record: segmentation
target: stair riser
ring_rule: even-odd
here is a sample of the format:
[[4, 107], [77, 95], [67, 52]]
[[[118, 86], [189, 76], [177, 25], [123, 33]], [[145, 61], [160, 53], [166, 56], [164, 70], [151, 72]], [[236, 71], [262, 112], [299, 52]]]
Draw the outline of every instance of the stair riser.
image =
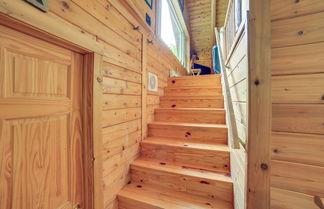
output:
[[175, 191], [179, 191], [200, 196], [218, 199], [230, 202], [232, 201], [233, 197], [232, 183], [222, 181], [207, 179], [196, 177], [165, 172], [157, 170], [141, 167], [131, 165], [131, 176], [132, 182], [136, 182], [155, 186], [167, 188]]
[[205, 142], [209, 142], [227, 144], [227, 128], [209, 127], [199, 127], [179, 126], [157, 125], [155, 125], [149, 124], [148, 135], [151, 137], [159, 137], [185, 139], [189, 141], [196, 141], [194, 140]]
[[124, 197], [119, 196], [118, 199], [118, 209], [163, 209], [163, 208], [146, 203], [138, 200]]
[[221, 96], [222, 94], [222, 89], [220, 88], [191, 88], [187, 89], [175, 88], [165, 88], [165, 92], [164, 90], [165, 96]]
[[220, 99], [165, 99], [161, 98], [160, 101], [160, 106], [163, 108], [224, 108], [224, 100]]
[[192, 87], [199, 86], [214, 87], [221, 86], [221, 78], [218, 76], [214, 76], [216, 77], [208, 77], [203, 78], [203, 77], [198, 78], [194, 77], [189, 77], [185, 79], [173, 78], [169, 78], [168, 81], [168, 87]]
[[174, 122], [193, 123], [197, 123], [218, 124], [225, 124], [225, 111], [179, 111], [173, 110], [175, 111], [169, 110], [162, 111], [160, 110], [156, 110], [155, 115], [155, 121], [162, 122]]
[[142, 148], [141, 152], [141, 156], [145, 158], [150, 158], [158, 160], [180, 164], [185, 167], [219, 172], [224, 173], [229, 173], [229, 166], [230, 162], [229, 157], [229, 152], [196, 149], [185, 147], [179, 147], [165, 146], [161, 145], [142, 142], [141, 147]]

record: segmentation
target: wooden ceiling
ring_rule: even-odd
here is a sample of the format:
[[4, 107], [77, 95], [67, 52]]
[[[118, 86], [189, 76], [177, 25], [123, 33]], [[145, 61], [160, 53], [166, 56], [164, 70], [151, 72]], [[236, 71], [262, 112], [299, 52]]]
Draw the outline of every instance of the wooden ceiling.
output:
[[191, 39], [191, 49], [196, 51], [198, 55], [199, 59], [196, 63], [211, 67], [212, 63], [212, 48], [214, 44], [214, 30], [215, 24], [218, 28], [223, 25], [225, 19], [228, 2], [228, 0], [187, 0], [186, 5], [186, 9], [188, 10], [189, 20], [189, 28]]

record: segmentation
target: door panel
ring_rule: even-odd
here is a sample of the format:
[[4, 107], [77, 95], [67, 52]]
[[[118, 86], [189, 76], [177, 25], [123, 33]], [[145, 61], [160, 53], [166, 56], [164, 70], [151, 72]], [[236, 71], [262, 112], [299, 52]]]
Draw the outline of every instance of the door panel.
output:
[[82, 103], [82, 80], [83, 56], [79, 54], [2, 26], [0, 28], [0, 141], [0, 209], [71, 209], [77, 204], [83, 205], [83, 186], [82, 149]]

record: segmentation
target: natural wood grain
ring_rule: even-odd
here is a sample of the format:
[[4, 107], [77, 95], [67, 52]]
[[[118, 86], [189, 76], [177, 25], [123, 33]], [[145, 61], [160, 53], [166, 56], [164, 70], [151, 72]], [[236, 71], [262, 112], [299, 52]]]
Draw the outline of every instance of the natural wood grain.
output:
[[160, 97], [161, 105], [162, 108], [224, 108], [224, 99], [220, 97], [206, 97], [208, 96], [200, 97], [193, 96], [191, 97], [181, 97], [177, 96], [179, 97]]
[[156, 121], [165, 122], [182, 122], [199, 123], [220, 124], [225, 124], [225, 110], [223, 109], [211, 108], [159, 108], [155, 110], [155, 119]]
[[168, 87], [180, 87], [191, 86], [189, 87], [198, 86], [211, 86], [216, 87], [215, 84], [219, 84], [220, 87], [220, 85], [219, 80], [220, 82], [220, 75], [206, 75], [202, 76], [194, 76], [186, 77], [188, 76], [183, 77], [171, 78], [168, 79]]
[[167, 87], [166, 89], [165, 87], [165, 96], [220, 96], [222, 91], [221, 87], [216, 88], [214, 87], [202, 87], [192, 88], [194, 87], [186, 88], [182, 87], [172, 88]]
[[142, 130], [142, 134], [141, 138], [142, 140], [147, 137], [147, 106], [148, 102], [147, 91], [148, 91], [147, 87], [148, 83], [147, 68], [147, 45], [147, 37], [144, 35], [142, 35], [142, 78], [141, 76], [142, 82], [142, 90], [141, 94], [142, 98], [141, 105], [142, 109], [141, 110]]
[[298, 16], [300, 16], [324, 11], [323, 8], [324, 6], [323, 1], [319, 0], [310, 0], [292, 1], [272, 0], [271, 3], [271, 19], [273, 20], [291, 18]]
[[[2, 26], [1, 25], [0, 46], [1, 55], [0, 60], [1, 89], [0, 100], [1, 110], [6, 110], [9, 105], [11, 114], [0, 114], [0, 133], [0, 160], [1, 164], [0, 171], [0, 194], [1, 198], [0, 207], [5, 209], [18, 208], [72, 208], [76, 204], [84, 205], [84, 186], [83, 158], [82, 160], [84, 137], [82, 133], [83, 128], [82, 92], [83, 56], [70, 50], [60, 47]], [[21, 101], [25, 105], [18, 105]], [[48, 105], [49, 102], [56, 105]]]
[[[233, 197], [232, 194], [232, 183], [230, 177], [225, 176], [221, 174], [217, 174], [213, 172], [201, 171], [193, 169], [186, 169], [180, 166], [175, 165], [167, 162], [165, 165], [161, 165], [159, 161], [157, 161], [138, 159], [131, 166], [132, 182], [136, 182], [140, 183], [142, 179], [145, 184], [159, 186], [166, 188], [173, 189], [176, 191], [182, 191], [191, 194], [195, 194], [199, 196], [208, 197], [213, 197], [217, 199], [226, 201], [231, 202]], [[183, 179], [180, 181], [177, 179]]]
[[225, 125], [203, 124], [181, 123], [172, 123], [154, 122], [149, 124], [149, 130], [148, 135], [154, 137], [170, 137], [188, 140], [199, 141], [213, 142], [218, 143], [227, 144], [227, 129]]
[[322, 117], [324, 113], [324, 106], [319, 104], [318, 105], [306, 104], [305, 105], [301, 104], [274, 104], [273, 107], [272, 119], [273, 117], [272, 126], [272, 130], [275, 131], [286, 132], [301, 133], [320, 134], [324, 134], [324, 118]]
[[193, 142], [189, 142], [165, 138], [158, 138], [150, 137], [141, 142], [141, 149], [142, 157], [147, 158], [151, 158], [162, 161], [172, 162], [183, 166], [192, 167], [198, 168], [204, 170], [216, 171], [223, 173], [229, 173], [229, 150], [227, 145], [215, 144], [210, 143], [206, 144]]
[[[70, 74], [66, 75], [63, 69], [59, 74], [59, 79], [46, 82], [51, 75], [57, 76], [51, 72], [56, 68], [69, 64], [70, 51], [64, 48], [70, 48], [83, 53], [96, 52], [98, 56], [104, 55], [103, 67], [96, 65], [95, 72], [102, 71], [93, 77], [94, 84], [100, 82], [100, 78], [105, 82], [103, 90], [101, 85], [93, 91], [100, 104], [92, 111], [101, 116], [102, 107], [106, 110], [114, 110], [109, 113], [119, 113], [116, 117], [107, 123], [113, 126], [102, 128], [100, 122], [96, 123], [93, 130], [94, 138], [98, 142], [95, 157], [91, 156], [90, 165], [94, 161], [95, 171], [98, 164], [98, 171], [110, 181], [105, 184], [99, 174], [95, 174], [95, 203], [98, 208], [116, 207], [115, 197], [118, 192], [128, 181], [128, 165], [139, 154], [138, 143], [130, 146], [125, 146], [126, 149], [121, 151], [122, 145], [113, 140], [113, 151], [114, 155], [100, 164], [100, 158], [102, 154], [103, 148], [99, 131], [102, 130], [105, 140], [109, 140], [109, 133], [115, 140], [118, 135], [123, 134], [119, 139], [125, 139], [127, 130], [123, 124], [134, 125], [135, 130], [142, 127], [138, 122], [140, 118], [131, 121], [127, 121], [130, 117], [123, 113], [131, 112], [133, 108], [142, 108], [142, 100], [138, 106], [138, 98], [142, 98], [142, 69], [145, 63], [148, 71], [157, 73], [159, 81], [159, 91], [156, 95], [163, 95], [163, 88], [166, 84], [170, 69], [174, 69], [179, 75], [185, 75], [186, 71], [169, 49], [158, 38], [153, 36], [154, 44], [147, 47], [149, 51], [146, 62], [142, 60], [142, 42], [142, 34], [150, 35], [137, 19], [133, 17], [133, 13], [118, 1], [108, 0], [100, 0], [94, 1], [90, 0], [78, 1], [73, 0], [49, 2], [49, 11], [45, 14], [23, 1], [15, 1], [2, 0], [1, 5], [0, 23], [13, 27], [12, 23], [20, 30], [31, 35], [63, 47], [58, 54], [57, 49], [53, 49], [45, 51], [48, 46], [44, 41], [35, 51], [41, 52], [41, 57], [45, 57], [49, 54], [56, 57], [55, 60], [60, 60], [59, 64], [53, 65], [53, 69], [43, 71], [48, 71], [47, 76], [40, 73], [39, 77], [44, 78], [40, 86], [30, 86], [28, 91], [34, 91], [36, 105], [32, 105], [27, 113], [23, 107], [32, 103], [25, 100], [19, 103], [13, 103], [18, 99], [6, 100], [6, 106], [0, 113], [6, 117], [14, 114], [25, 114], [29, 117], [34, 117], [41, 108], [45, 114], [51, 114], [53, 107], [57, 112], [68, 112], [70, 104], [65, 98], [71, 96], [66, 93], [66, 86], [61, 85]], [[53, 98], [46, 101], [46, 108], [42, 108], [43, 104], [39, 103], [40, 93], [44, 90], [52, 92]], [[110, 132], [106, 129], [121, 125], [120, 133]], [[60, 88], [52, 88], [53, 81], [60, 83]], [[141, 25], [141, 30], [133, 30], [133, 26]], [[17, 20], [7, 19], [7, 15], [19, 19]], [[38, 31], [45, 31], [49, 38], [42, 33], [38, 35]], [[19, 91], [23, 88], [21, 84], [16, 84]], [[26, 23], [26, 25], [19, 25], [19, 21]], [[30, 43], [26, 43], [23, 47], [29, 47]], [[147, 118], [154, 117], [152, 112]], [[36, 27], [30, 29], [27, 24]], [[17, 34], [17, 39], [19, 44], [20, 38]], [[144, 1], [137, 4], [145, 5]], [[29, 81], [35, 77], [28, 77]], [[157, 106], [152, 104], [153, 110]], [[62, 99], [56, 101], [58, 96]], [[114, 121], [119, 123], [114, 126]], [[10, 36], [11, 40], [16, 36]], [[104, 78], [100, 77], [102, 72]], [[97, 192], [103, 190], [105, 193]], [[102, 194], [103, 199], [99, 200]], [[118, 171], [113, 170], [118, 167]], [[114, 178], [106, 177], [110, 175]], [[103, 96], [99, 95], [104, 92]], [[132, 137], [134, 133], [130, 133]], [[34, 53], [34, 50], [29, 52]]]
[[185, 194], [181, 192], [173, 191], [141, 184], [132, 183], [125, 188], [123, 190], [118, 196], [120, 204], [120, 209], [136, 208], [137, 209], [152, 209], [169, 208], [180, 209], [184, 207], [186, 208], [205, 209], [209, 208], [220, 209], [231, 209], [233, 208], [232, 204], [224, 201], [216, 200], [211, 200], [210, 198], [198, 197], [195, 195]]
[[272, 23], [272, 29], [271, 33], [272, 37], [272, 47], [278, 47], [291, 46], [305, 44], [315, 43], [324, 41], [324, 37], [322, 36], [324, 29], [323, 30], [324, 23], [321, 21], [324, 17], [324, 11], [319, 13], [313, 14], [305, 16], [296, 17], [294, 18], [276, 21]]
[[302, 193], [310, 195], [315, 196], [323, 197], [324, 195], [323, 187], [324, 183], [323, 181], [324, 169], [323, 167], [308, 165], [304, 164], [287, 162], [283, 161], [278, 161], [272, 160], [271, 169], [271, 174], [272, 176], [271, 181], [271, 185], [275, 187], [288, 190]]
[[324, 104], [323, 94], [324, 96], [324, 73], [322, 74], [315, 74], [295, 75], [273, 76], [272, 79], [272, 101], [274, 104], [283, 103], [294, 103], [317, 104]]
[[287, 161], [292, 162], [302, 163], [311, 165], [324, 166], [324, 161], [323, 163], [324, 155], [323, 151], [324, 147], [324, 137], [320, 135], [300, 134], [288, 133], [276, 132], [272, 132], [272, 146], [271, 144], [272, 151], [271, 158], [275, 160]]
[[271, 24], [270, 1], [265, 1], [253, 0], [249, 2], [250, 9], [249, 18], [248, 42], [249, 44], [249, 67], [248, 82], [249, 86], [248, 99], [248, 118], [249, 122], [248, 127], [248, 140], [247, 184], [248, 191], [247, 198], [247, 208], [252, 209], [259, 208], [266, 209], [270, 209], [270, 168], [270, 152], [271, 130], [271, 114], [272, 110], [271, 105], [271, 40], [274, 36], [271, 37]]
[[100, 82], [103, 78], [101, 69], [103, 64], [103, 57], [98, 54], [94, 54], [91, 61], [93, 66], [89, 68], [94, 72], [89, 74], [92, 75], [92, 101], [93, 105], [92, 114], [92, 124], [93, 156], [92, 161], [94, 158], [93, 171], [93, 178], [94, 186], [93, 184], [94, 200], [94, 209], [103, 207], [103, 190], [102, 186], [103, 168], [102, 154], [103, 136], [101, 124], [102, 124], [102, 112], [97, 110], [102, 110], [102, 102], [103, 98], [102, 89], [102, 82]]
[[[315, 204], [314, 200], [314, 196], [308, 195], [301, 193], [291, 191], [272, 187], [271, 190], [271, 208], [276, 209], [292, 209], [290, 208], [299, 209], [306, 209], [304, 208], [313, 209], [318, 209], [319, 207]], [[321, 198], [322, 202], [324, 201], [324, 198]]]
[[323, 67], [324, 61], [321, 56], [324, 52], [324, 43], [316, 43], [312, 44], [309, 44], [297, 46], [274, 48], [272, 50], [272, 74], [275, 75], [301, 74], [312, 73], [320, 73], [324, 72]]

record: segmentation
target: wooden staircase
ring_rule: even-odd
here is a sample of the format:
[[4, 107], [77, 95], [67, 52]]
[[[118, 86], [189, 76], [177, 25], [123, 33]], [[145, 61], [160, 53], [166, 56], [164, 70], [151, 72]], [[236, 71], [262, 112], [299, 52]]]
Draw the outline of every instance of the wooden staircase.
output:
[[205, 209], [209, 208], [218, 209], [233, 209], [233, 185], [230, 175], [230, 156], [227, 141], [227, 128], [225, 124], [225, 114], [223, 97], [219, 75], [210, 75], [206, 76], [191, 76], [168, 79], [168, 86], [165, 90], [165, 96], [161, 97], [161, 108], [155, 109], [155, 122], [148, 124], [148, 137], [141, 142], [141, 157], [131, 164], [131, 182], [122, 189], [118, 196], [120, 209]]

